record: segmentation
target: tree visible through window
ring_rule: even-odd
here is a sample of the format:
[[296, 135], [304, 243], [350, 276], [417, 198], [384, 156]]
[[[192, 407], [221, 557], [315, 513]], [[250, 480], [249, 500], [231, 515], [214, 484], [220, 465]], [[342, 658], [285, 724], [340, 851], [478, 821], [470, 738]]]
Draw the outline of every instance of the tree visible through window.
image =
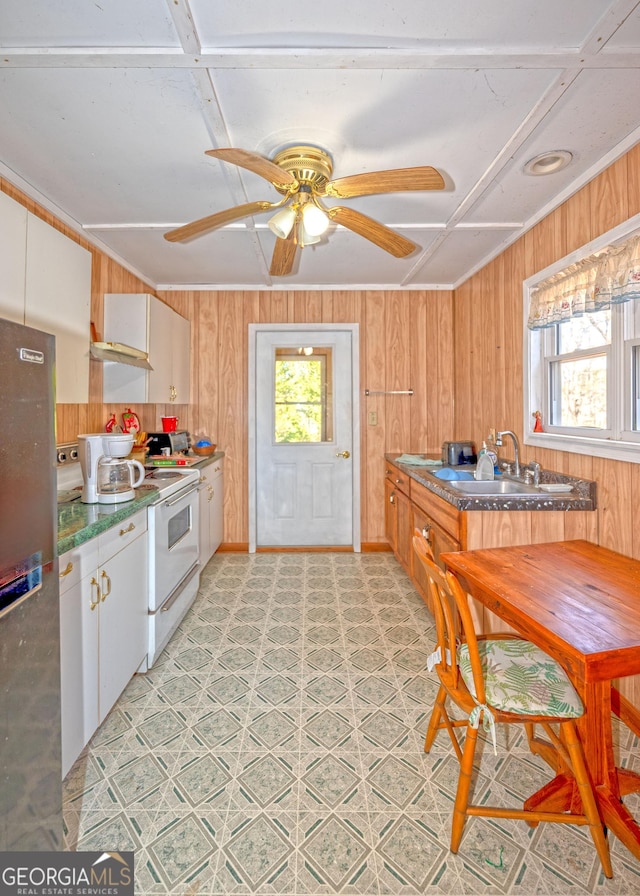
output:
[[550, 358], [551, 423], [558, 426], [608, 429], [607, 410], [608, 350], [611, 340], [611, 315], [609, 309], [582, 315], [554, 326], [556, 356]]
[[330, 440], [329, 387], [331, 354], [329, 349], [315, 349], [311, 347], [301, 349], [294, 353], [289, 349], [276, 349], [274, 402], [275, 442], [297, 442], [310, 443]]

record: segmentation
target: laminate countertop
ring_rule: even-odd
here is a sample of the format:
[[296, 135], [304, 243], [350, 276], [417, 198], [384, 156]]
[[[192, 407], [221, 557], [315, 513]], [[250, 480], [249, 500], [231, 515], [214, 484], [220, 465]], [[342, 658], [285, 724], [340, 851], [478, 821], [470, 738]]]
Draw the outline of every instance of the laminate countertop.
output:
[[[541, 490], [525, 494], [510, 494], [476, 495], [463, 494], [454, 488], [455, 483], [434, 476], [432, 472], [441, 468], [437, 467], [413, 466], [397, 462], [400, 453], [385, 454], [385, 460], [394, 464], [411, 478], [441, 498], [461, 511], [592, 511], [596, 509], [596, 481], [585, 480], [542, 469], [540, 481], [541, 485], [563, 484], [571, 487], [571, 492], [551, 494]], [[426, 454], [421, 456], [436, 460], [439, 456]], [[463, 467], [455, 469], [467, 469]]]
[[158, 497], [158, 490], [155, 486], [144, 484], [135, 490], [135, 498], [129, 501], [111, 505], [105, 504], [84, 504], [78, 498], [69, 502], [58, 504], [58, 556], [73, 548], [77, 547], [130, 517], [143, 507], [152, 503]]

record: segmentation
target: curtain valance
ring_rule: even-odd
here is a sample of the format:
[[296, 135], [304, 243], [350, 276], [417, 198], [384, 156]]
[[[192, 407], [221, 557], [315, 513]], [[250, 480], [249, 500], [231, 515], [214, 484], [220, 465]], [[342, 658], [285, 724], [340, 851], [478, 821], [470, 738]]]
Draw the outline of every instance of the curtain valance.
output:
[[611, 305], [640, 298], [640, 235], [636, 235], [617, 246], [605, 249], [597, 254], [572, 265], [545, 280], [531, 291], [530, 309], [528, 323], [529, 329], [545, 328], [583, 314], [611, 307]]

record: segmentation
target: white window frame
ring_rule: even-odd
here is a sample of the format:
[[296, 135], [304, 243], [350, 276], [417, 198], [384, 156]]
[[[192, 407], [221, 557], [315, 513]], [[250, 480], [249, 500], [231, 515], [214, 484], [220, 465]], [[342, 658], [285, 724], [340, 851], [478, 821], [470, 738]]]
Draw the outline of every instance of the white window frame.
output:
[[632, 432], [624, 428], [632, 400], [632, 379], [623, 372], [631, 369], [630, 361], [633, 345], [640, 345], [640, 339], [624, 341], [622, 322], [623, 305], [612, 306], [611, 336], [612, 344], [610, 349], [611, 367], [608, 371], [609, 406], [612, 411], [611, 429], [594, 436], [590, 430], [554, 428], [553, 432], [534, 432], [534, 411], [543, 411], [543, 427], [548, 421], [544, 410], [549, 389], [545, 351], [551, 337], [546, 329], [528, 330], [527, 323], [529, 315], [531, 291], [547, 278], [609, 246], [617, 244], [640, 232], [640, 213], [524, 281], [523, 286], [523, 402], [524, 414], [523, 425], [524, 443], [532, 446], [631, 462], [640, 463], [640, 432]]

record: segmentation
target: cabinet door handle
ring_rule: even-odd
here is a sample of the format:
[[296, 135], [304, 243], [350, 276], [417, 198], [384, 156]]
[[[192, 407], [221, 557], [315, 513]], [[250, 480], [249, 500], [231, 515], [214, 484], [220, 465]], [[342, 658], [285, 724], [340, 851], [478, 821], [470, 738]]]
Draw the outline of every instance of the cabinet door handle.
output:
[[106, 579], [108, 591], [103, 591], [101, 599], [103, 602], [110, 595], [111, 591], [111, 580], [107, 573], [103, 570], [101, 574], [103, 580]]
[[90, 606], [90, 610], [93, 611], [100, 602], [102, 598], [101, 597], [100, 586], [95, 577], [92, 577], [90, 585], [91, 589], [95, 586], [97, 595], [95, 600], [91, 599]]
[[132, 523], [131, 522], [127, 528], [120, 529], [119, 534], [121, 536], [123, 536], [128, 533], [134, 531], [136, 525]]
[[391, 504], [395, 503], [395, 492], [392, 492], [389, 497], [389, 501]]
[[176, 400], [177, 396], [177, 391], [174, 385], [169, 386], [169, 398], [170, 402], [174, 402]]
[[208, 501], [211, 502], [214, 496], [214, 489], [212, 486], [208, 486]]
[[66, 576], [71, 573], [74, 567], [73, 568], [73, 563], [69, 560], [65, 569], [59, 573], [59, 578], [62, 578]]
[[431, 537], [432, 527], [428, 525], [425, 525], [422, 529], [422, 534], [426, 541], [430, 543]]
[[403, 480], [399, 478], [395, 480], [396, 484], [402, 484]]

